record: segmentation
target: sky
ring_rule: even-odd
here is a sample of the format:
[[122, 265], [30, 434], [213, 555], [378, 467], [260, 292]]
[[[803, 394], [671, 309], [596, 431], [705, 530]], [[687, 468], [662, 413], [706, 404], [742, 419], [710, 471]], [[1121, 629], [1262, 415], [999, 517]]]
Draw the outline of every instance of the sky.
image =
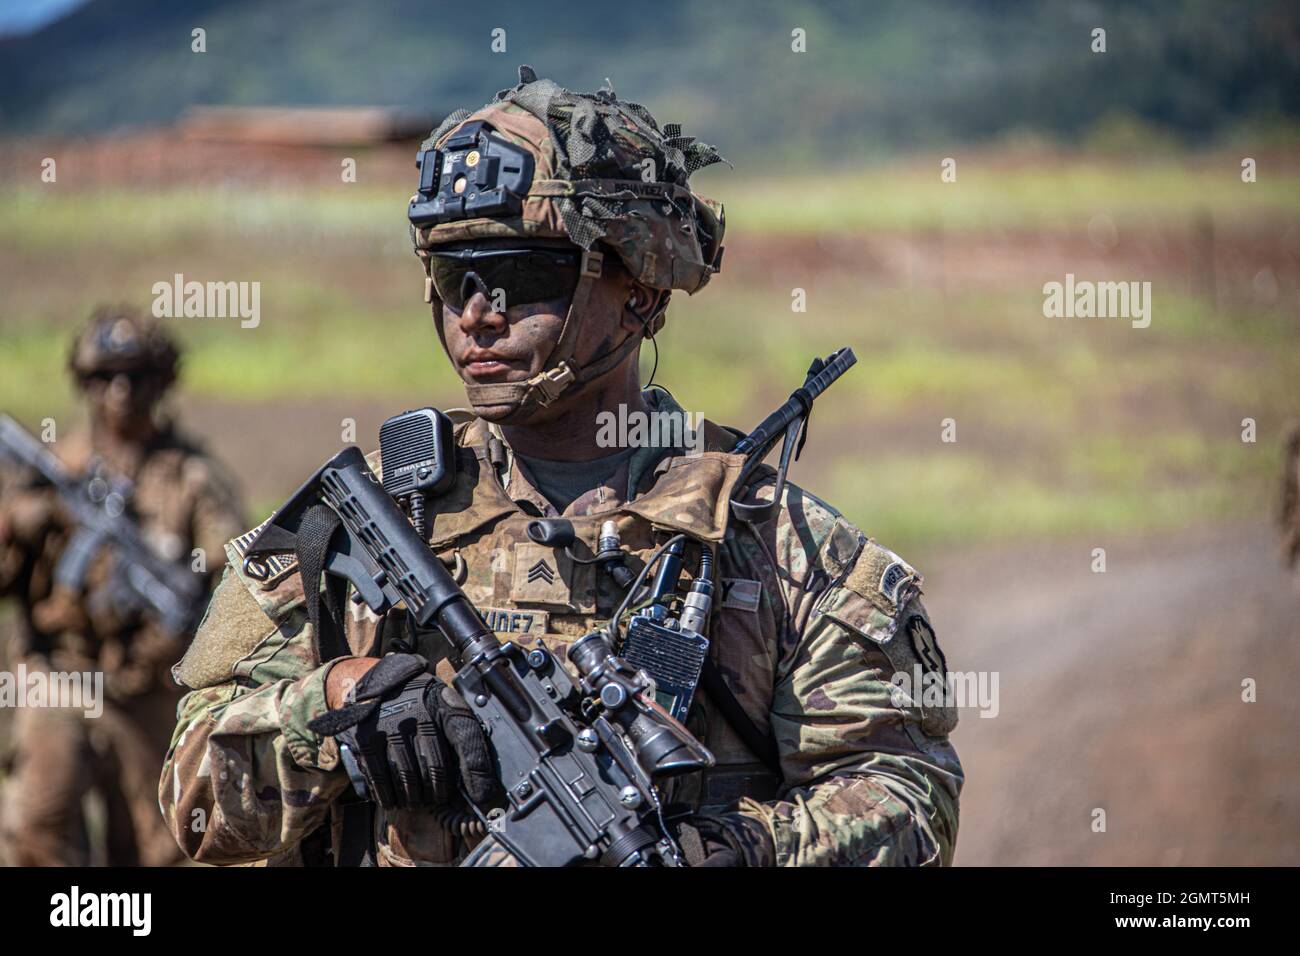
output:
[[32, 32], [71, 9], [82, 4], [86, 0], [0, 0], [0, 36], [21, 33]]

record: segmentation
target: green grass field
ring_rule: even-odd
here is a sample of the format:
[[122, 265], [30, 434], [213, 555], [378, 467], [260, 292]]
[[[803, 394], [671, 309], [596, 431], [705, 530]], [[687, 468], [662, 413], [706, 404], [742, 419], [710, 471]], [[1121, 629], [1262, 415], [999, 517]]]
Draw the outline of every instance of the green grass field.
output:
[[[733, 243], [723, 274], [700, 296], [675, 302], [661, 344], [659, 378], [687, 408], [731, 424], [748, 425], [797, 383], [810, 357], [850, 343], [860, 365], [817, 408], [809, 450], [797, 477], [897, 549], [986, 539], [1164, 527], [1266, 512], [1272, 499], [1280, 429], [1300, 411], [1295, 252], [1272, 255], [1269, 236], [1296, 236], [1300, 215], [1300, 174], [1270, 175], [1243, 185], [1233, 157], [1139, 164], [1019, 164], [959, 156], [958, 183], [940, 184], [937, 164], [883, 167], [811, 182], [794, 203], [778, 176], [759, 181], [709, 169], [698, 188], [726, 200]], [[259, 187], [80, 192], [24, 189], [0, 193], [0, 277], [7, 295], [0, 333], [0, 406], [26, 421], [77, 414], [62, 368], [69, 333], [100, 299], [150, 302], [152, 284], [180, 272], [188, 279], [261, 282], [261, 325], [242, 330], [235, 319], [172, 319], [188, 350], [184, 386], [187, 398], [256, 410], [283, 399], [330, 402], [456, 401], [458, 388], [443, 361], [421, 297], [422, 277], [406, 240], [402, 189], [342, 185], [290, 192]], [[1153, 282], [1152, 327], [1138, 331], [1122, 320], [1044, 319], [1042, 281], [1096, 268], [1096, 257], [1110, 276]], [[943, 236], [944, 275], [858, 267], [843, 247], [888, 240], [920, 250], [933, 235]], [[1184, 247], [1190, 225], [1209, 217], [1227, 251], [1216, 303], [1204, 296]], [[235, 461], [258, 509], [271, 506], [297, 483], [290, 474], [259, 481], [265, 462]], [[1113, 223], [1118, 239], [1101, 257], [1088, 249], [1087, 224], [1100, 214]], [[1275, 288], [1272, 297], [1258, 295], [1250, 257], [1262, 247]], [[995, 273], [962, 267], [996, 240]], [[790, 289], [808, 289], [808, 312], [791, 313]], [[840, 243], [833, 262], [821, 267], [818, 250], [827, 239]], [[957, 443], [940, 442], [941, 420], [957, 420]], [[1258, 422], [1258, 443], [1241, 442], [1241, 420]]]

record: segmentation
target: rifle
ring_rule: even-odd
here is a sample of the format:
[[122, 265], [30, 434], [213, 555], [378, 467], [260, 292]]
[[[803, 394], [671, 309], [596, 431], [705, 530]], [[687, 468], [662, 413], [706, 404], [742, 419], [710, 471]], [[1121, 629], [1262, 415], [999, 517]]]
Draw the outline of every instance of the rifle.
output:
[[80, 593], [93, 559], [105, 548], [114, 556], [110, 578], [97, 597], [120, 614], [144, 613], [154, 618], [169, 635], [186, 636], [197, 622], [204, 586], [201, 577], [182, 565], [162, 558], [144, 541], [128, 510], [130, 482], [97, 469], [82, 478], [71, 475], [62, 462], [37, 439], [6, 414], [0, 413], [0, 456], [31, 469], [53, 488], [75, 524], [73, 534], [55, 569], [55, 582]]
[[[482, 816], [490, 837], [464, 862], [472, 867], [496, 842], [525, 866], [567, 866], [589, 861], [614, 866], [680, 865], [681, 858], [663, 819], [657, 781], [714, 765], [713, 755], [650, 698], [648, 678], [616, 656], [602, 631], [593, 631], [572, 644], [566, 654], [580, 676], [575, 682], [540, 640], [529, 649], [501, 642], [379, 481], [356, 446], [349, 446], [325, 463], [271, 519], [246, 550], [245, 561], [298, 548], [300, 530], [305, 540], [327, 538], [324, 556], [311, 564], [350, 581], [360, 601], [381, 615], [402, 602], [417, 633], [435, 629], [445, 638], [459, 671], [451, 684], [489, 732], [507, 798]], [[305, 523], [317, 528], [323, 506], [340, 519], [332, 533], [305, 529]], [[352, 754], [341, 755], [361, 796], [366, 792]], [[309, 594], [321, 582], [303, 580]]]
[[[657, 785], [663, 779], [713, 766], [714, 757], [666, 708], [684, 717], [709, 646], [703, 635], [711, 604], [712, 550], [703, 548], [702, 569], [676, 616], [669, 610], [681, 571], [683, 535], [665, 543], [628, 588], [628, 598], [607, 628], [592, 631], [571, 645], [566, 656], [579, 675], [574, 682], [541, 640], [528, 650], [499, 640], [424, 540], [424, 492], [446, 488], [455, 453], [442, 413], [424, 409], [393, 416], [380, 431], [385, 477], [382, 485], [355, 446], [347, 447], [324, 464], [269, 520], [245, 551], [245, 569], [256, 578], [266, 556], [297, 551], [312, 624], [317, 625], [322, 661], [347, 647], [325, 648], [321, 634], [319, 600], [321, 571], [352, 584], [355, 600], [381, 616], [404, 603], [418, 647], [432, 631], [446, 640], [458, 671], [451, 684], [488, 731], [507, 796], [504, 804], [479, 813], [490, 836], [462, 864], [473, 867], [499, 845], [525, 866], [566, 866], [588, 861], [617, 866], [681, 865], [681, 856], [665, 823]], [[803, 386], [734, 448], [747, 457], [741, 475], [746, 481], [780, 436], [785, 435], [775, 506], [795, 438], [806, 425], [813, 400], [857, 360], [848, 348], [813, 362]], [[619, 618], [653, 566], [661, 560], [648, 608], [633, 617], [623, 655], [615, 654]], [[529, 529], [530, 538], [557, 546], [572, 536], [555, 533], [563, 519], [548, 519]], [[367, 791], [355, 757], [341, 744], [341, 759], [362, 799]], [[392, 495], [406, 499], [410, 520]], [[758, 508], [732, 500], [732, 509]], [[608, 564], [612, 577], [622, 565]]]
[[[722, 715], [750, 749], [779, 779], [781, 772], [779, 754], [771, 738], [753, 723], [710, 658], [707, 631], [713, 591], [713, 556], [709, 546], [701, 544], [700, 568], [676, 614], [668, 605], [679, 600], [677, 596], [683, 548], [681, 539], [666, 544], [656, 578], [640, 611], [631, 617], [623, 643], [616, 645], [623, 659], [652, 677], [658, 701], [676, 717], [684, 721], [697, 686], [702, 686]], [[797, 458], [807, 434], [807, 425], [814, 400], [857, 361], [852, 349], [846, 347], [812, 362], [802, 386], [731, 449], [733, 454], [745, 456], [729, 505], [732, 516], [742, 521], [767, 521], [780, 506], [792, 451]], [[759, 466], [780, 437], [785, 436], [771, 502], [742, 502], [757, 474]], [[608, 626], [609, 633], [618, 641], [621, 615], [638, 593], [635, 583]]]
[[[816, 358], [811, 364], [803, 385], [792, 393], [789, 399], [767, 417], [733, 447], [732, 453], [746, 456], [730, 505], [732, 514], [744, 521], [766, 520], [779, 508], [792, 453], [797, 461], [807, 435], [807, 427], [814, 400], [858, 361], [850, 347], [842, 347], [824, 359]], [[765, 504], [746, 504], [739, 501], [748, 488], [759, 466], [775, 444], [784, 436], [772, 501]]]

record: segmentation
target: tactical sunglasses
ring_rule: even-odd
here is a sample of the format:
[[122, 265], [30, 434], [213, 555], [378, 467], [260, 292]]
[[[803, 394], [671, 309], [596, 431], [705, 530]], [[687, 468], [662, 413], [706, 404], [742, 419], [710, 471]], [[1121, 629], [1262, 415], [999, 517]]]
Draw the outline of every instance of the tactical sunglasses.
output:
[[81, 381], [88, 383], [110, 383], [120, 376], [126, 378], [130, 383], [133, 390], [139, 389], [144, 384], [163, 377], [158, 371], [134, 369], [118, 371], [103, 369], [98, 369], [81, 375]]
[[504, 308], [571, 298], [578, 281], [581, 267], [581, 251], [577, 249], [537, 247], [479, 247], [458, 248], [448, 247], [433, 251], [430, 258], [432, 282], [439, 299], [456, 311], [460, 311], [475, 292], [482, 292], [491, 302], [498, 288], [504, 297]]

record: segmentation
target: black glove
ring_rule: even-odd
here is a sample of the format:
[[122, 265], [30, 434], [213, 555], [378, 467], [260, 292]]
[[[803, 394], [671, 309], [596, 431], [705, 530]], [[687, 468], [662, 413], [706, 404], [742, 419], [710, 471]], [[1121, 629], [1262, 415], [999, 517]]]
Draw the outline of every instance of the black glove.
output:
[[337, 738], [341, 758], [358, 792], [386, 808], [419, 807], [449, 803], [456, 794], [455, 782], [457, 771], [467, 797], [478, 806], [492, 803], [502, 793], [486, 734], [470, 710], [453, 690], [426, 670], [428, 661], [414, 654], [392, 654], [385, 657], [357, 681], [352, 702], [313, 719], [308, 725], [313, 732]]
[[676, 824], [675, 831], [676, 839], [689, 867], [738, 867], [746, 865], [744, 859], [723, 827], [708, 817], [692, 816]]

